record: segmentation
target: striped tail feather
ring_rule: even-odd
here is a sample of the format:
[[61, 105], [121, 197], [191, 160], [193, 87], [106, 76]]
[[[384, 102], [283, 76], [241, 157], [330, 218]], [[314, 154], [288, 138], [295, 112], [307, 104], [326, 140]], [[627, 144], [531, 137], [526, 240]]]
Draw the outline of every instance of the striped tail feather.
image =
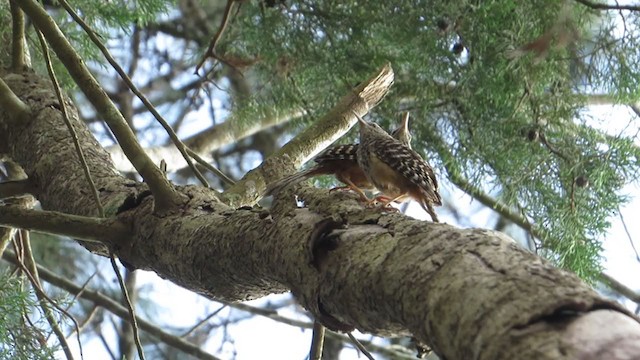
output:
[[283, 188], [307, 179], [317, 175], [323, 174], [324, 169], [321, 165], [317, 165], [309, 169], [286, 176], [281, 179], [274, 182], [269, 185], [266, 190], [264, 196], [268, 196], [276, 194], [283, 189]]

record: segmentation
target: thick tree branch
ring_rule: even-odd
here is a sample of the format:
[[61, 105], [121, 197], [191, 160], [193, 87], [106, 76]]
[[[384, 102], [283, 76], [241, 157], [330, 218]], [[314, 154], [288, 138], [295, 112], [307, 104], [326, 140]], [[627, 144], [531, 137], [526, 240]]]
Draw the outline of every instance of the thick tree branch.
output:
[[167, 179], [164, 174], [148, 157], [138, 142], [132, 130], [128, 125], [122, 115], [86, 67], [83, 61], [53, 20], [35, 0], [22, 0], [18, 4], [29, 17], [37, 28], [43, 33], [60, 60], [65, 66], [82, 92], [104, 118], [127, 156], [148, 185], [154, 195], [157, 211], [163, 211], [176, 206], [181, 203], [182, 199]]
[[46, 233], [62, 235], [91, 242], [97, 242], [114, 245], [123, 242], [127, 242], [131, 235], [131, 231], [130, 227], [118, 221], [111, 219], [92, 218], [74, 215], [59, 213], [60, 212], [23, 209], [16, 206], [0, 206], [0, 225], [14, 227]]
[[394, 80], [394, 74], [390, 64], [386, 64], [371, 78], [360, 85], [351, 93], [343, 97], [339, 103], [324, 116], [284, 146], [257, 168], [246, 174], [244, 178], [228, 189], [223, 196], [227, 203], [234, 207], [252, 204], [258, 201], [264, 192], [267, 184], [281, 176], [273, 175], [273, 171], [277, 172], [283, 169], [270, 169], [274, 164], [288, 162], [294, 166], [299, 167], [347, 132], [356, 121], [353, 111], [363, 115], [379, 103], [387, 93]]
[[0, 182], [0, 199], [28, 194], [32, 192], [34, 188], [29, 180], [25, 179], [26, 180], [16, 180], [10, 181]]

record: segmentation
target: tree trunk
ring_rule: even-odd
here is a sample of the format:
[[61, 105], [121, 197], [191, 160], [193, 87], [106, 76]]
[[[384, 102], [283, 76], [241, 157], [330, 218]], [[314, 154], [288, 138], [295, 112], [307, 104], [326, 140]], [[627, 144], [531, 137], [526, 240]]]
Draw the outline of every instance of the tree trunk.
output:
[[[275, 292], [289, 291], [329, 329], [348, 331], [354, 329], [382, 335], [412, 335], [429, 345], [444, 359], [633, 359], [640, 354], [640, 322], [619, 305], [603, 298], [573, 274], [560, 270], [520, 247], [502, 233], [479, 229], [461, 229], [445, 224], [437, 224], [363, 208], [354, 195], [304, 187], [296, 193], [305, 201], [305, 208], [297, 207], [290, 188], [281, 193], [270, 210], [246, 207], [234, 209], [221, 202], [214, 191], [196, 186], [176, 187], [186, 200], [179, 209], [160, 215], [153, 214], [153, 197], [145, 185], [123, 178], [77, 115], [76, 110], [68, 103], [69, 112], [104, 207], [114, 226], [128, 226], [129, 235], [116, 240], [100, 228], [93, 234], [76, 232], [71, 226], [60, 232], [90, 240], [102, 240], [104, 244], [84, 243], [90, 250], [105, 255], [108, 249], [114, 252], [128, 268], [152, 270], [167, 280], [211, 298], [232, 301], [253, 299]], [[9, 156], [23, 167], [43, 209], [84, 216], [96, 216], [97, 211], [50, 83], [31, 73], [4, 75], [4, 80], [31, 110], [32, 117], [27, 121], [13, 120], [3, 107], [0, 111], [0, 143], [6, 146]], [[54, 231], [46, 224], [52, 213], [40, 212], [40, 218], [25, 224], [25, 211], [0, 206], [0, 225], [17, 225], [41, 231]]]

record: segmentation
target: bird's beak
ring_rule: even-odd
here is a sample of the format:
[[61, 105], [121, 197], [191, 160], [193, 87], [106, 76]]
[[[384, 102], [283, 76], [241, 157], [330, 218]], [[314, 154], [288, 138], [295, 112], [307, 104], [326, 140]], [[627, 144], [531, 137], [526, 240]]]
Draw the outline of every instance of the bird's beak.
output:
[[407, 111], [402, 114], [401, 129], [402, 127], [403, 131], [408, 132], [408, 126], [410, 117], [410, 113]]

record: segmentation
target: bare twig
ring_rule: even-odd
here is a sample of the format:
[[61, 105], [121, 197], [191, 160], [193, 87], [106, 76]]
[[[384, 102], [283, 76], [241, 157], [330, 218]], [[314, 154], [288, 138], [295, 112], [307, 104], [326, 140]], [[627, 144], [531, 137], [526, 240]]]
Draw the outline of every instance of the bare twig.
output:
[[229, 66], [235, 70], [237, 70], [236, 67], [229, 63], [224, 59], [220, 57], [216, 54], [215, 47], [220, 39], [228, 24], [230, 16], [234, 3], [239, 2], [244, 0], [227, 0], [223, 17], [221, 24], [217, 32], [212, 39], [207, 50], [200, 61], [197, 65], [194, 72], [197, 75], [199, 70], [206, 61], [208, 57], [212, 57], [220, 61]]
[[350, 331], [347, 335], [354, 345], [370, 360], [375, 360], [374, 358], [368, 351], [360, 341], [353, 336], [351, 332]]
[[631, 289], [620, 282], [614, 278], [610, 276], [605, 273], [601, 273], [600, 276], [601, 280], [609, 287], [616, 292], [620, 294], [639, 305], [640, 305], [640, 293]]
[[620, 208], [618, 208], [618, 211], [619, 217], [623, 225], [624, 230], [627, 235], [629, 242], [633, 250], [636, 257], [636, 261], [640, 262], [640, 257], [634, 243], [634, 241], [629, 231], [621, 211], [620, 212]]
[[106, 95], [103, 89], [84, 64], [82, 59], [68, 40], [48, 14], [35, 0], [22, 0], [17, 3], [29, 17], [35, 26], [44, 34], [47, 41], [65, 67], [80, 89], [95, 108], [97, 112], [101, 114], [136, 169], [148, 185], [154, 196], [154, 211], [161, 212], [169, 210], [183, 202], [183, 197], [173, 186], [159, 169], [146, 154], [129, 126], [115, 105]]
[[182, 334], [181, 337], [185, 337], [187, 336], [204, 324], [219, 313], [221, 311], [227, 307], [225, 304], [218, 309], [207, 316], [205, 318], [201, 320], [189, 329]]
[[322, 355], [326, 328], [322, 324], [315, 320], [313, 327], [313, 331], [311, 347], [309, 357], [310, 360], [322, 360]]
[[[230, 307], [257, 315], [266, 317], [274, 321], [289, 325], [307, 329], [312, 329], [314, 325], [308, 322], [292, 319], [278, 315], [275, 311], [256, 307], [241, 303], [223, 303]], [[407, 352], [401, 352], [396, 349], [393, 349], [375, 344], [371, 342], [363, 342], [373, 351], [394, 359], [399, 359], [414, 360], [415, 356]], [[350, 341], [350, 339], [343, 335], [331, 331], [327, 331], [324, 336], [344, 342]]]
[[139, 336], [139, 332], [136, 314], [130, 299], [128, 292], [121, 274], [119, 270], [113, 253], [110, 253], [110, 261], [117, 278], [126, 304], [129, 312], [129, 320], [131, 324], [133, 331], [133, 335], [136, 346], [138, 351], [138, 355], [141, 360], [145, 360], [145, 357], [142, 345]]
[[74, 334], [82, 332], [83, 329], [89, 324], [96, 314], [100, 311], [100, 307], [96, 305], [93, 306], [93, 307], [87, 315], [85, 319], [80, 323], [78, 328], [73, 328], [71, 332], [65, 337], [69, 338], [72, 337]]
[[230, 178], [225, 174], [214, 166], [201, 157], [191, 149], [187, 148], [187, 153], [191, 156], [201, 165], [213, 173], [222, 180], [222, 181], [231, 186], [235, 184], [235, 181]]

